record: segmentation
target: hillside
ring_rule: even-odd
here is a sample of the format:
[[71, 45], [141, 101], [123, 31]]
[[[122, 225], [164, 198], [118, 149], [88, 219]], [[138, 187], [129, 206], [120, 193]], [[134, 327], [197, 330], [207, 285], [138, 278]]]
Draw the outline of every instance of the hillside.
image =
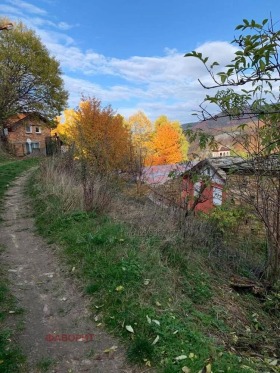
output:
[[221, 132], [223, 129], [227, 131], [231, 128], [231, 129], [235, 128], [240, 125], [245, 123], [249, 123], [256, 119], [256, 117], [252, 115], [246, 115], [240, 118], [232, 118], [228, 116], [224, 116], [223, 113], [219, 113], [219, 114], [212, 118], [207, 120], [204, 120], [196, 122], [186, 123], [182, 125], [183, 129], [191, 128], [195, 130], [197, 129], [201, 129], [211, 133], [217, 131]]
[[262, 288], [257, 275], [262, 270], [264, 257], [264, 243], [253, 231], [244, 232], [238, 228], [244, 225], [243, 219], [235, 219], [224, 233], [206, 220], [189, 220], [180, 225], [178, 216], [154, 204], [143, 195], [136, 195], [133, 186], [120, 183], [116, 189], [116, 180], [111, 184], [104, 179], [94, 179], [94, 210], [87, 212], [81, 208], [82, 186], [73, 181], [73, 169], [64, 168], [62, 163], [47, 162], [32, 179], [29, 186], [36, 215], [37, 229], [51, 242], [55, 242], [61, 258], [73, 277], [77, 276], [80, 286], [90, 303], [91, 316], [99, 328], [105, 327], [125, 344], [128, 362], [139, 364], [145, 372], [173, 373], [186, 372], [194, 373], [203, 372], [237, 373], [280, 372], [277, 367], [279, 351], [277, 336], [279, 328], [277, 295], [264, 296], [256, 295], [245, 289], [235, 290], [231, 284], [232, 278], [253, 283]]
[[[209, 134], [214, 135], [216, 140], [218, 144], [228, 147], [238, 152], [242, 150], [239, 145], [232, 146], [233, 142], [233, 138], [237, 136], [238, 126], [244, 124], [248, 124], [248, 127], [251, 127], [257, 118], [254, 116], [249, 114], [240, 118], [232, 118], [228, 116], [225, 116], [221, 113], [220, 113], [212, 119], [204, 120], [196, 122], [188, 123], [182, 125], [183, 129], [191, 128], [193, 130], [202, 130]], [[197, 141], [190, 144], [189, 150], [189, 154], [199, 154], [202, 156], [209, 156], [209, 151], [207, 150], [203, 152], [200, 150]]]

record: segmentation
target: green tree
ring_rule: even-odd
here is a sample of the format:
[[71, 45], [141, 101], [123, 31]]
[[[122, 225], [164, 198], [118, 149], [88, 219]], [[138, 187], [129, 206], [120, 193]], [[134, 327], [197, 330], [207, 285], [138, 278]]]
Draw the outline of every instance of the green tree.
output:
[[[228, 116], [232, 118], [251, 119], [250, 123], [240, 125], [237, 130], [231, 133], [233, 144], [238, 144], [247, 156], [247, 164], [250, 168], [252, 174], [250, 183], [251, 187], [244, 188], [241, 179], [238, 190], [239, 196], [245, 203], [249, 204], [265, 227], [267, 238], [267, 259], [265, 269], [266, 277], [273, 282], [277, 281], [280, 277], [280, 175], [279, 171], [280, 157], [280, 103], [279, 99], [280, 63], [279, 57], [280, 37], [280, 31], [275, 29], [274, 21], [265, 19], [260, 23], [244, 19], [242, 23], [235, 28], [241, 31], [240, 35], [234, 38], [233, 42], [237, 47], [234, 57], [225, 68], [221, 69], [217, 61], [209, 61], [209, 57], [204, 57], [201, 53], [194, 51], [185, 55], [187, 57], [195, 57], [203, 63], [214, 83], [207, 86], [200, 80], [201, 85], [206, 89], [220, 88], [213, 96], [207, 95], [200, 107], [199, 115], [206, 119], [216, 117], [209, 114], [210, 110], [206, 105], [213, 104], [217, 105], [223, 116]], [[200, 146], [215, 145], [214, 136], [201, 131], [199, 133], [188, 130], [187, 133], [191, 141], [199, 139]]]
[[[20, 22], [13, 25], [12, 30], [4, 30], [0, 32], [0, 128], [7, 117], [20, 112], [37, 112], [49, 120], [53, 120], [66, 106], [68, 95], [64, 88], [59, 62], [53, 57], [51, 57], [47, 49], [42, 43], [34, 31], [29, 29]], [[6, 24], [8, 20], [0, 20], [0, 24]]]

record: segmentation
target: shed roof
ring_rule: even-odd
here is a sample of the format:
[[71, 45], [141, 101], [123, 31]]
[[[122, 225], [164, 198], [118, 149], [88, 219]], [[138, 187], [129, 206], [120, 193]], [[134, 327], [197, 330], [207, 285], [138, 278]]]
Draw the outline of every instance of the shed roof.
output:
[[238, 156], [231, 156], [215, 158], [208, 158], [201, 161], [195, 165], [188, 171], [184, 174], [188, 174], [189, 172], [198, 171], [202, 169], [207, 166], [209, 166], [221, 177], [226, 181], [226, 175], [230, 173], [241, 174], [255, 174], [259, 173], [263, 175], [268, 175], [275, 174], [279, 175], [280, 171], [280, 154], [273, 154], [266, 157], [257, 157], [250, 159], [244, 159]]

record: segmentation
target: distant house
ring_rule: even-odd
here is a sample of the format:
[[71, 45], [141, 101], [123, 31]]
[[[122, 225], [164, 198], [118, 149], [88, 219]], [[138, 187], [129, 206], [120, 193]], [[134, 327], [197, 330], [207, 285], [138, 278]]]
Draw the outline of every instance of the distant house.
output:
[[222, 146], [217, 150], [213, 151], [212, 152], [212, 157], [214, 158], [221, 157], [225, 157], [230, 156], [230, 149], [226, 147]]
[[230, 174], [234, 167], [243, 162], [242, 157], [221, 157], [217, 158], [209, 158], [201, 161], [195, 165], [189, 170], [183, 174], [183, 185], [182, 198], [187, 210], [200, 211], [206, 212], [210, 211], [213, 207], [222, 205], [227, 198], [227, 194], [225, 187], [229, 173]]
[[[233, 200], [236, 204], [257, 200], [267, 204], [271, 198], [275, 198], [275, 185], [278, 185], [280, 174], [280, 154], [273, 154], [266, 157], [258, 157], [244, 160], [243, 158], [237, 156], [233, 157], [228, 157], [210, 158], [203, 160], [195, 165], [183, 174], [183, 179], [182, 202], [188, 210], [208, 212], [214, 207], [222, 205], [227, 199]], [[264, 191], [262, 197], [259, 193], [260, 189]]]
[[39, 114], [33, 113], [20, 113], [9, 118], [5, 121], [2, 135], [2, 139], [5, 141], [10, 152], [19, 157], [21, 157], [30, 154], [46, 154], [46, 138], [51, 136], [51, 130], [47, 127], [47, 123], [46, 119]]

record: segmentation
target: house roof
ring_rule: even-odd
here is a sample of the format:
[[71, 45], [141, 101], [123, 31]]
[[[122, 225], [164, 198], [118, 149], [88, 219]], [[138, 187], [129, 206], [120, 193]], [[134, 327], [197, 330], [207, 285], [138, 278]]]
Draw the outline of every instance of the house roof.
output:
[[280, 169], [280, 154], [270, 154], [272, 155], [262, 157], [258, 157], [251, 159], [242, 161], [234, 166], [232, 171], [236, 173], [250, 174], [254, 173], [264, 175], [278, 175], [279, 177]]
[[44, 122], [47, 123], [47, 121], [41, 114], [34, 112], [30, 112], [32, 113], [19, 113], [12, 116], [8, 118], [5, 122], [5, 127], [10, 129], [11, 130], [15, 129], [16, 127], [22, 123], [25, 119], [30, 117], [39, 119]]
[[143, 170], [143, 175], [144, 181], [148, 184], [163, 184], [171, 178], [169, 176], [171, 172], [177, 173], [176, 174], [180, 175], [193, 166], [193, 163], [190, 164], [190, 162], [186, 162], [185, 164], [177, 164], [159, 165], [147, 167], [146, 166]]
[[188, 171], [184, 174], [188, 174], [189, 172], [198, 171], [202, 169], [207, 166], [210, 166], [224, 181], [228, 173], [249, 174], [255, 174], [259, 173], [263, 175], [268, 175], [275, 174], [279, 175], [280, 171], [280, 154], [273, 154], [266, 157], [257, 157], [253, 159], [244, 160], [242, 157], [237, 156], [233, 156], [214, 158], [208, 158], [203, 160], [198, 163]]
[[192, 172], [200, 171], [202, 169], [208, 166], [209, 167], [219, 176], [220, 176], [225, 182], [227, 173], [231, 170], [234, 165], [240, 163], [244, 159], [240, 157], [226, 156], [225, 157], [213, 158], [208, 158], [203, 160], [198, 163], [188, 171], [184, 174], [186, 175]]
[[213, 150], [213, 152], [228, 151], [230, 151], [230, 149], [224, 146], [222, 146], [217, 149]]

